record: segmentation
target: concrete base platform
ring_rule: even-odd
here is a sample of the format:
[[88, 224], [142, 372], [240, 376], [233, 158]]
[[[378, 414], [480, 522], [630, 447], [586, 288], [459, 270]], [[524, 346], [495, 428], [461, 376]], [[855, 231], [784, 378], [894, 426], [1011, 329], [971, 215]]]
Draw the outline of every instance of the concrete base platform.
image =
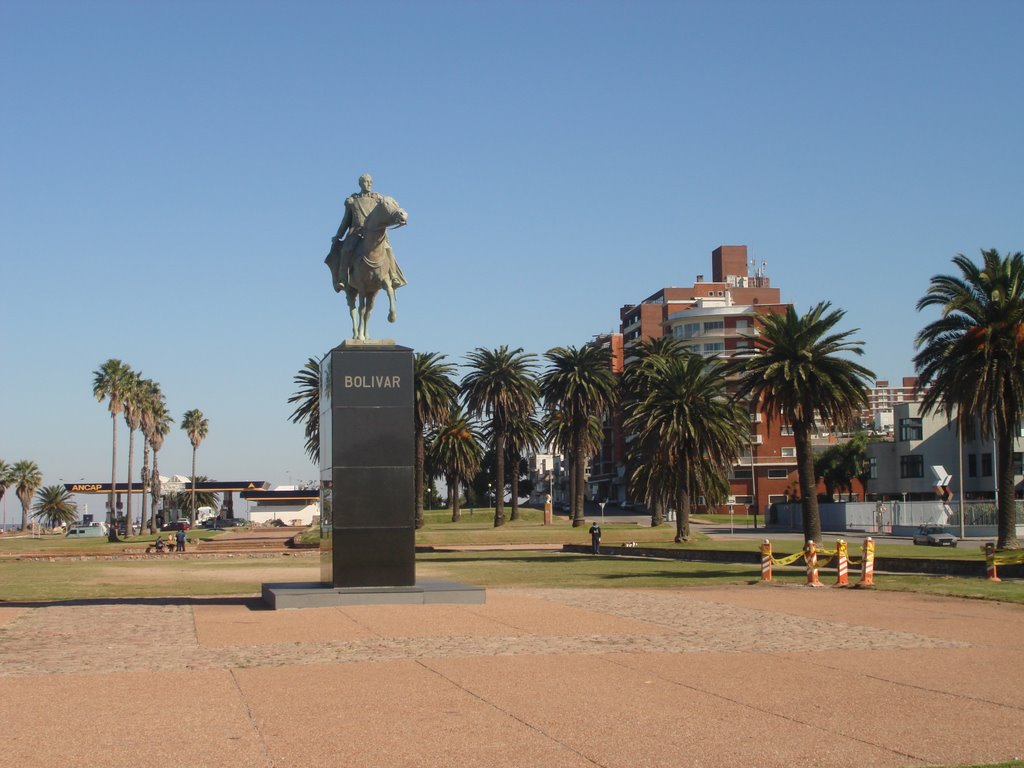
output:
[[419, 581], [415, 586], [367, 587], [336, 588], [320, 582], [278, 583], [263, 583], [262, 588], [262, 601], [274, 610], [285, 609], [361, 605], [406, 604], [483, 604], [487, 601], [485, 588], [447, 581]]

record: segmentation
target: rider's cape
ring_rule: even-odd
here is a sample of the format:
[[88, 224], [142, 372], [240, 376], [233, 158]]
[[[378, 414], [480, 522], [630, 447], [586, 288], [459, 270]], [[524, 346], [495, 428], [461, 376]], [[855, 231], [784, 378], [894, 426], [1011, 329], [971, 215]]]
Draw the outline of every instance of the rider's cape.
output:
[[343, 240], [333, 241], [329, 254], [324, 260], [331, 272], [332, 285], [337, 293], [343, 291], [339, 283], [343, 282], [340, 278], [339, 273], [342, 268], [342, 252]]

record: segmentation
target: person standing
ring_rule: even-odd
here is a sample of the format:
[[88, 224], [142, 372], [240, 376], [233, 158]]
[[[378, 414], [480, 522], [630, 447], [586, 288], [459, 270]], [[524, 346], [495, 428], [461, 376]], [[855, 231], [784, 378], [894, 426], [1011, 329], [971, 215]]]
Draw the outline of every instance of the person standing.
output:
[[185, 551], [186, 538], [186, 534], [184, 530], [179, 529], [175, 535], [176, 545], [176, 551], [184, 553]]
[[594, 522], [590, 528], [589, 531], [592, 541], [592, 554], [600, 554], [601, 529], [597, 522]]

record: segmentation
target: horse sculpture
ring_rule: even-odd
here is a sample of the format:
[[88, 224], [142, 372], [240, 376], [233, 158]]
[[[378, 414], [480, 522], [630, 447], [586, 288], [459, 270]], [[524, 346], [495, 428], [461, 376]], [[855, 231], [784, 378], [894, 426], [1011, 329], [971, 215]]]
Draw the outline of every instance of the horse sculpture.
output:
[[368, 322], [378, 293], [383, 287], [389, 298], [389, 323], [396, 320], [396, 305], [395, 290], [407, 282], [393, 255], [387, 236], [387, 229], [403, 226], [407, 223], [407, 214], [392, 197], [382, 197], [367, 216], [360, 230], [349, 234], [344, 243], [336, 242], [326, 260], [332, 272], [336, 292], [344, 289], [352, 321], [353, 339], [368, 340]]

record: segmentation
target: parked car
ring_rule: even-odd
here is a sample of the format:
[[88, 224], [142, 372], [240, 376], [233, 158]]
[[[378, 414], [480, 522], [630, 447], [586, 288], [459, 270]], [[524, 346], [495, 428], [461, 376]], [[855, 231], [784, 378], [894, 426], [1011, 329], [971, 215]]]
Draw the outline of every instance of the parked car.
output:
[[635, 505], [634, 502], [626, 500], [622, 502], [620, 506], [623, 510], [633, 509]]
[[959, 539], [946, 531], [943, 526], [936, 524], [924, 524], [919, 527], [917, 532], [913, 538], [914, 545], [945, 546], [956, 547]]
[[212, 518], [206, 520], [202, 523], [202, 527], [206, 529], [222, 529], [246, 525], [247, 521], [237, 518]]
[[175, 531], [180, 530], [187, 531], [191, 529], [191, 524], [186, 520], [180, 520], [164, 524], [160, 529], [162, 531]]

